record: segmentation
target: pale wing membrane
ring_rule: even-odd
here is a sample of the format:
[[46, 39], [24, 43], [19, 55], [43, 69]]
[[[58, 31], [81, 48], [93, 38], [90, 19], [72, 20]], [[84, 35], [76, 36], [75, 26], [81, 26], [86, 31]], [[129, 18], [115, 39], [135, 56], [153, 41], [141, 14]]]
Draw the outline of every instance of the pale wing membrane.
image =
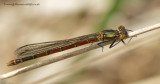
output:
[[15, 53], [18, 55], [20, 55], [26, 52], [33, 51], [35, 49], [41, 48], [52, 44], [56, 43], [56, 41], [51, 41], [53, 42], [45, 42], [41, 43], [29, 44], [21, 47], [16, 50]]
[[19, 58], [31, 56], [39, 54], [53, 49], [56, 49], [71, 45], [75, 44], [81, 41], [93, 39], [97, 38], [97, 35], [99, 34], [95, 33], [93, 34], [91, 34], [78, 37], [70, 39], [64, 40], [55, 41], [40, 43], [31, 44], [23, 46], [19, 48], [15, 51], [17, 55]]

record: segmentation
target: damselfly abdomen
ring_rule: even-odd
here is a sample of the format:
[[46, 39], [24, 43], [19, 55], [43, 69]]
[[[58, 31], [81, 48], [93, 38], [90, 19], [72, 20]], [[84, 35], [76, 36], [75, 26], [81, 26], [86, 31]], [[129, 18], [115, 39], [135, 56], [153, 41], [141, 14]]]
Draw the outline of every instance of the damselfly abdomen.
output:
[[116, 41], [116, 40], [120, 39], [120, 41], [115, 44], [118, 44], [121, 40], [124, 43], [123, 39], [128, 37], [128, 35], [127, 31], [124, 26], [121, 26], [117, 29], [119, 30], [104, 30], [97, 33], [95, 33], [91, 34], [78, 37], [70, 39], [55, 41], [39, 43], [31, 44], [23, 46], [19, 48], [15, 51], [17, 55], [17, 57], [20, 59], [11, 60], [8, 64], [8, 66], [10, 66], [18, 64], [23, 62], [26, 61], [40, 57], [44, 56], [58, 52], [66, 50], [72, 48], [80, 46], [86, 44], [100, 41], [104, 42], [105, 41], [113, 41], [111, 45], [110, 44], [110, 48], [114, 46]]

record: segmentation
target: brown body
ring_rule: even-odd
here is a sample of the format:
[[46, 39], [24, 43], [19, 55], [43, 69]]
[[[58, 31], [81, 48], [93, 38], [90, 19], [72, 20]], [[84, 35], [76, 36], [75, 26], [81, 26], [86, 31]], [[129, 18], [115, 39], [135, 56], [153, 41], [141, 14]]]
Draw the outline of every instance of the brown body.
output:
[[128, 34], [125, 28], [123, 27], [125, 26], [120, 26], [118, 29], [120, 30], [104, 30], [97, 33], [86, 35], [70, 39], [57, 41], [48, 42], [32, 44], [26, 45], [21, 47], [16, 50], [17, 55], [19, 58], [20, 59], [11, 60], [8, 64], [8, 66], [10, 66], [18, 64], [23, 62], [26, 61], [40, 57], [55, 53], [69, 49], [83, 45], [90, 43], [101, 41], [109, 41], [113, 40], [113, 42], [110, 46], [110, 48], [114, 46], [113, 44], [114, 44], [117, 39], [121, 39], [123, 43], [124, 43], [123, 39], [129, 36], [128, 35]]

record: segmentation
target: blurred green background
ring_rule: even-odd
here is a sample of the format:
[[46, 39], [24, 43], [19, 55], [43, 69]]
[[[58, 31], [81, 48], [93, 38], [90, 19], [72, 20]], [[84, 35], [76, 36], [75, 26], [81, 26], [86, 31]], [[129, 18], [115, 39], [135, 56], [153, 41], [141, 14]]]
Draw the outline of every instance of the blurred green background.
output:
[[[17, 58], [14, 52], [17, 48], [26, 44], [66, 39], [97, 32], [104, 29], [117, 29], [119, 25], [124, 25], [128, 29], [134, 30], [160, 23], [160, 0], [44, 0], [1, 0], [0, 3], [0, 53], [0, 67], [1, 65], [0, 75], [22, 67], [47, 59], [78, 49], [91, 45], [87, 45], [62, 52], [30, 61], [14, 66], [8, 67], [7, 62], [11, 60]], [[132, 40], [128, 46], [125, 46], [121, 43], [112, 49], [108, 49], [107, 45], [102, 53], [102, 49], [97, 49], [72, 58], [48, 65], [25, 73], [3, 80], [7, 83], [12, 84], [156, 84], [160, 83], [159, 77], [160, 69], [160, 47], [159, 42], [160, 44], [159, 29], [151, 32], [138, 36]], [[14, 5], [16, 4], [26, 4], [24, 5]], [[27, 4], [33, 4], [31, 5], [25, 5]]]

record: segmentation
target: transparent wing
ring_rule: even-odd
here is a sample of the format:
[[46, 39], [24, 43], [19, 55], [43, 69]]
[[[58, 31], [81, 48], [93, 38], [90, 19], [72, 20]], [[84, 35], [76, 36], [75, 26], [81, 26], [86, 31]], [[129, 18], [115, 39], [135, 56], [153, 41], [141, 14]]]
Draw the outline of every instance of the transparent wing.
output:
[[48, 42], [38, 43], [26, 45], [19, 48], [14, 52], [16, 53], [18, 58], [27, 57], [27, 56], [31, 56], [45, 52], [51, 50], [56, 49], [67, 46], [75, 44], [81, 41], [92, 39], [97, 38], [97, 33], [93, 33], [95, 34], [91, 34], [78, 37], [70, 39], [64, 40], [54, 41]]

